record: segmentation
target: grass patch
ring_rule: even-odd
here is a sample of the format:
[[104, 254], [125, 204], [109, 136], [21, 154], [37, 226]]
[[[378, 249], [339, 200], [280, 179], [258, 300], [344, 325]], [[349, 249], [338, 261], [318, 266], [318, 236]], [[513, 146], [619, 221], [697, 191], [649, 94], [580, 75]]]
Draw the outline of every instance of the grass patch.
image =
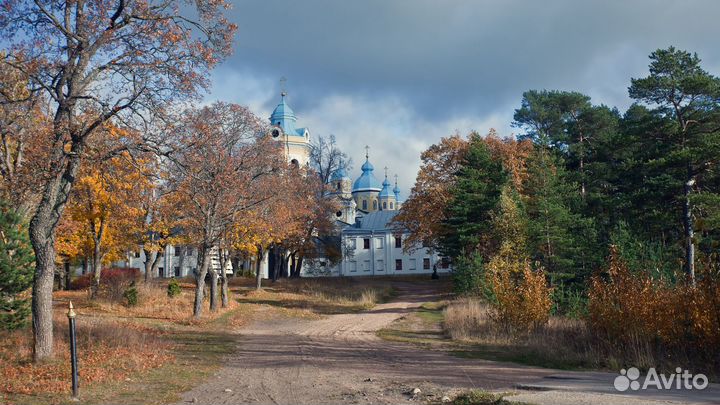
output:
[[267, 305], [287, 310], [286, 314], [304, 317], [315, 315], [324, 315], [361, 312], [372, 308], [379, 303], [388, 301], [396, 294], [393, 288], [386, 284], [361, 282], [351, 279], [301, 279], [299, 280], [281, 280], [260, 291], [250, 290], [238, 299], [240, 303]]
[[521, 405], [526, 403], [517, 402], [506, 400], [502, 394], [495, 394], [481, 390], [472, 390], [458, 395], [452, 402], [453, 405]]
[[442, 328], [444, 302], [428, 302], [423, 304], [413, 312], [395, 321], [387, 328], [379, 330], [376, 334], [380, 338], [391, 341], [416, 344], [426, 346], [435, 345], [448, 340]]

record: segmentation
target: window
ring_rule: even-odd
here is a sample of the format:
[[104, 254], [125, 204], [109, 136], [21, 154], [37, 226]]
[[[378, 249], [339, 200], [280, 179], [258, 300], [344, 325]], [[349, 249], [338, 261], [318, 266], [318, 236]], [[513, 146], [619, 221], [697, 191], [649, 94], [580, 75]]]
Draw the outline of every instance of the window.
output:
[[409, 258], [409, 270], [415, 270], [417, 269], [416, 264], [416, 260], [415, 258], [411, 258], [410, 260]]
[[375, 199], [373, 202], [373, 210], [377, 210], [378, 206], [377, 202]]
[[381, 259], [380, 259], [376, 261], [376, 268], [375, 270], [381, 272], [385, 270], [384, 261]]
[[450, 262], [448, 258], [447, 257], [443, 257], [441, 260], [441, 267], [444, 269], [448, 269], [449, 267]]
[[382, 206], [384, 211], [385, 210], [387, 209], [387, 202], [383, 202]]
[[369, 273], [371, 264], [370, 260], [364, 260], [363, 264], [363, 268], [362, 270]]
[[159, 267], [158, 270], [158, 274], [160, 278], [166, 277], [165, 276], [164, 268], [163, 267]]
[[349, 248], [354, 249], [356, 249], [357, 245], [357, 240], [354, 238], [350, 239], [349, 240]]
[[180, 267], [174, 267], [174, 273], [175, 277], [179, 277], [181, 276]]
[[356, 272], [357, 270], [357, 262], [355, 261], [350, 261], [349, 264], [349, 271], [352, 272]]
[[139, 251], [135, 251], [137, 252], [134, 252], [134, 257], [136, 258], [140, 258], [141, 255]]
[[375, 238], [375, 248], [378, 249], [383, 249], [384, 245], [384, 240], [380, 238]]
[[180, 249], [181, 248], [177, 247], [175, 248], [174, 249], [174, 256], [176, 257], [180, 256]]
[[337, 185], [337, 189], [338, 191], [341, 190], [341, 182], [338, 182]]
[[395, 270], [402, 270], [403, 266], [403, 264], [402, 259], [396, 259], [395, 262]]
[[320, 267], [324, 267], [326, 266], [326, 262], [324, 261], [320, 261]]
[[369, 238], [365, 238], [364, 237], [363, 242], [364, 249], [370, 249], [370, 240]]
[[337, 211], [336, 213], [336, 217], [341, 217], [342, 215], [342, 211]]
[[423, 269], [428, 270], [430, 269], [430, 259], [428, 258], [423, 258]]
[[401, 248], [402, 246], [402, 237], [400, 235], [396, 235], [395, 238], [395, 248]]
[[296, 168], [299, 167], [299, 163], [297, 159], [292, 159], [290, 163]]
[[187, 255], [190, 256], [194, 256], [195, 253], [194, 249], [189, 247], [188, 249], [187, 247]]
[[393, 202], [390, 202], [390, 209], [393, 210], [394, 209], [394, 205]]
[[368, 207], [367, 200], [363, 200], [362, 203], [362, 208], [363, 210], [367, 210]]

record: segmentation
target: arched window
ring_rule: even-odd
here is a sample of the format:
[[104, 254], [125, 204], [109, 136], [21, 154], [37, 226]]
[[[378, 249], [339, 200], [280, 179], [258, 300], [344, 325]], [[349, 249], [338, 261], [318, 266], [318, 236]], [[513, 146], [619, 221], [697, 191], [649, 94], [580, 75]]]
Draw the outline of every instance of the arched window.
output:
[[292, 158], [291, 163], [295, 168], [298, 168], [299, 167], [299, 163], [297, 159], [293, 159]]
[[387, 202], [383, 202], [382, 206], [384, 211], [386, 208], [387, 210]]
[[362, 208], [363, 210], [367, 210], [368, 206], [367, 204], [367, 200], [363, 200], [362, 203]]
[[338, 182], [337, 185], [337, 190], [341, 190], [341, 182]]
[[393, 202], [390, 202], [390, 209], [393, 210], [394, 209], [394, 205]]
[[378, 206], [377, 204], [377, 200], [374, 200], [373, 203], [373, 210], [377, 210]]

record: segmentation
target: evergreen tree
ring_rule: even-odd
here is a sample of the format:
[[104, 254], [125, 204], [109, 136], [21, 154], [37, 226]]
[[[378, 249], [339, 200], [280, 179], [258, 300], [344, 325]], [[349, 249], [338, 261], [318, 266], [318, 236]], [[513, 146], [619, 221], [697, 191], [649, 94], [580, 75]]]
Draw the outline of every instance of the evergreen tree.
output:
[[34, 264], [34, 254], [27, 235], [27, 230], [20, 216], [4, 202], [0, 202], [0, 329], [12, 330], [24, 325], [30, 312], [28, 299], [19, 297], [19, 295], [28, 289], [32, 285]]
[[583, 279], [589, 275], [599, 260], [596, 250], [596, 236], [592, 221], [571, 210], [572, 202], [578, 198], [575, 184], [568, 182], [563, 165], [545, 148], [539, 146], [528, 162], [529, 177], [524, 190], [527, 202], [529, 246], [532, 259], [540, 262], [553, 279]]
[[[710, 202], [710, 208], [718, 200], [717, 191], [707, 187], [708, 179], [718, 175], [713, 172], [720, 160], [720, 79], [711, 75], [701, 68], [700, 59], [697, 55], [671, 47], [667, 49], [659, 49], [650, 55], [650, 76], [633, 80], [628, 92], [632, 98], [654, 107], [653, 114], [670, 120], [672, 124], [667, 131], [662, 132], [659, 141], [667, 146], [667, 154], [657, 156], [655, 164], [668, 170], [656, 180], [667, 182], [678, 181], [676, 195], [681, 204], [681, 215], [684, 237], [685, 258], [684, 269], [690, 282], [694, 282], [695, 276], [696, 217], [700, 214], [694, 202]], [[698, 201], [695, 197], [699, 192], [705, 195]], [[682, 174], [676, 178], [676, 173]]]
[[487, 252], [483, 248], [490, 239], [491, 223], [491, 215], [497, 206], [503, 185], [507, 182], [508, 176], [501, 163], [493, 159], [489, 150], [483, 139], [478, 134], [472, 134], [470, 141], [470, 145], [457, 175], [457, 180], [452, 192], [453, 197], [447, 208], [447, 219], [443, 224], [440, 240], [440, 250], [444, 255], [454, 258], [476, 251]]

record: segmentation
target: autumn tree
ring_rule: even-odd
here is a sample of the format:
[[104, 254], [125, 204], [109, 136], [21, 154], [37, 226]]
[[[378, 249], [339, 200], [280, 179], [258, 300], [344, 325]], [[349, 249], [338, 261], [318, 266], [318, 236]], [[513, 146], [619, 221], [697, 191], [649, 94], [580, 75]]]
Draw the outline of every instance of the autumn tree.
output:
[[[222, 10], [226, 3], [221, 0], [196, 0], [194, 10], [179, 1], [160, 2], [115, 0], [57, 2], [18, 0], [1, 0], [0, 31], [9, 55], [2, 62], [19, 70], [28, 77], [30, 90], [41, 94], [50, 101], [52, 122], [48, 137], [48, 177], [42, 181], [40, 202], [30, 224], [30, 235], [36, 258], [36, 274], [33, 289], [33, 305], [34, 357], [37, 362], [53, 355], [52, 318], [52, 281], [55, 257], [54, 245], [58, 221], [62, 215], [79, 170], [89, 136], [108, 121], [119, 120], [138, 125], [168, 109], [172, 102], [193, 96], [208, 84], [208, 70], [229, 53], [231, 40], [235, 27], [223, 17]], [[139, 143], [143, 146], [153, 145], [153, 140], [144, 137]]]
[[464, 158], [470, 143], [457, 134], [452, 136], [443, 138], [439, 143], [431, 146], [421, 154], [422, 163], [414, 185], [408, 198], [402, 205], [400, 212], [396, 215], [393, 221], [394, 226], [409, 231], [409, 236], [405, 245], [406, 249], [421, 246], [427, 246], [434, 249], [438, 249], [442, 224], [447, 218], [447, 206], [453, 197], [452, 188], [456, 181], [456, 176], [461, 167]]
[[30, 89], [28, 76], [20, 70], [4, 62], [7, 57], [6, 53], [0, 52], [0, 194], [22, 217], [30, 215], [38, 201], [37, 189], [44, 176], [43, 168], [47, 165], [44, 154], [46, 133], [49, 121], [41, 98]]
[[197, 319], [201, 316], [206, 274], [211, 275], [210, 310], [216, 310], [218, 274], [210, 269], [211, 255], [220, 245], [222, 237], [238, 222], [245, 211], [254, 209], [277, 194], [279, 190], [267, 187], [264, 181], [266, 177], [278, 174], [285, 163], [278, 143], [268, 136], [262, 121], [251, 113], [247, 108], [232, 104], [218, 102], [204, 108], [187, 110], [171, 130], [177, 149], [172, 156], [172, 171], [174, 175], [167, 181], [173, 195], [173, 202], [181, 218], [181, 227], [190, 240], [198, 249], [198, 268], [195, 276], [196, 282], [195, 301], [193, 314]]
[[507, 174], [500, 160], [493, 158], [484, 140], [478, 134], [472, 134], [469, 140], [470, 144], [466, 153], [461, 161], [457, 176], [451, 191], [453, 198], [448, 202], [439, 240], [441, 253], [454, 258], [479, 250], [486, 254], [490, 223], [490, 218], [498, 203], [501, 191], [508, 178]]
[[103, 264], [121, 259], [126, 252], [136, 248], [138, 242], [136, 236], [142, 228], [145, 219], [141, 204], [143, 195], [151, 190], [150, 175], [152, 158], [148, 156], [132, 155], [128, 152], [122, 152], [108, 159], [104, 158], [113, 144], [112, 140], [132, 136], [126, 131], [112, 126], [105, 129], [112, 133], [100, 139], [112, 141], [105, 144], [97, 144], [92, 138], [88, 145], [88, 159], [80, 170], [79, 177], [70, 197], [66, 214], [74, 221], [82, 225], [83, 234], [87, 241], [85, 245], [90, 247], [90, 255], [92, 259], [93, 283], [90, 296], [96, 297], [99, 289]]

